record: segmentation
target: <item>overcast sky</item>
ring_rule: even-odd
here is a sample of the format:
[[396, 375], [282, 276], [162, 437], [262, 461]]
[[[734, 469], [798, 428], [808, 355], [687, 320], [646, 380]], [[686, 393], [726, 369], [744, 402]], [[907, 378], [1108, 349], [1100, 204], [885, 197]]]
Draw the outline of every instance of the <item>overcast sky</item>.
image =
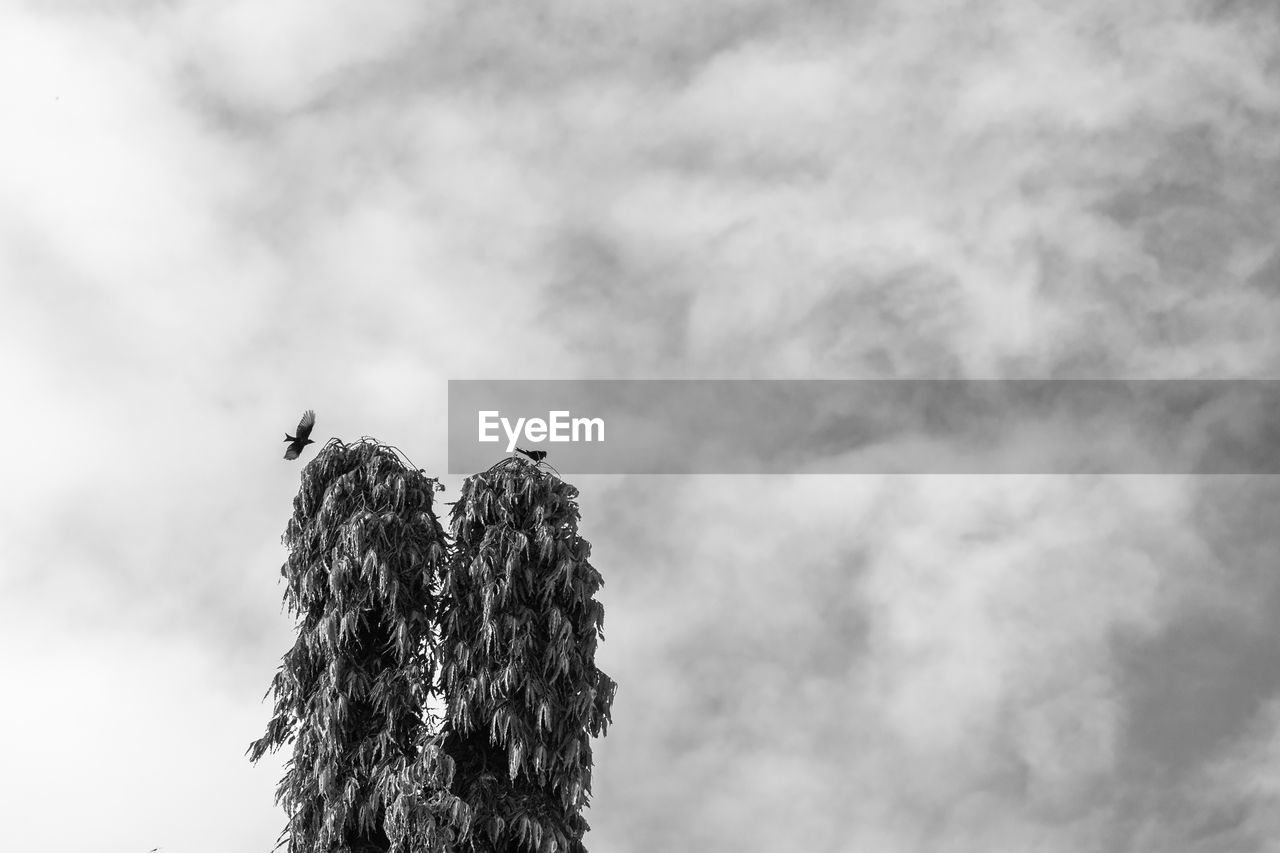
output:
[[[1280, 378], [1280, 14], [1272, 0], [811, 2], [751, 0], [463, 3], [335, 0], [11, 0], [0, 5], [0, 383], [5, 484], [0, 490], [0, 805], [8, 850], [50, 853], [267, 853], [284, 821], [272, 800], [282, 756], [251, 767], [242, 753], [269, 718], [261, 697], [293, 635], [279, 583], [283, 531], [301, 468], [282, 460], [282, 434], [314, 407], [317, 438], [374, 436], [399, 446], [430, 473], [445, 473], [446, 380], [485, 378]], [[1177, 853], [1280, 850], [1279, 482], [1251, 477], [813, 477], [580, 477], [582, 528], [605, 580], [606, 634], [597, 662], [621, 684], [609, 736], [597, 744], [591, 853], [716, 851]]]

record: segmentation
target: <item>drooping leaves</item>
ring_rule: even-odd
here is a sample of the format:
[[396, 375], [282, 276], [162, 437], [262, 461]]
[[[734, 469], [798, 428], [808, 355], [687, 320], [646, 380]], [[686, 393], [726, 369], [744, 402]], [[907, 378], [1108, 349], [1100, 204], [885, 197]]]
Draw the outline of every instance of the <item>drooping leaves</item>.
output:
[[287, 582], [285, 602], [297, 619], [298, 640], [284, 658], [268, 692], [275, 695], [274, 713], [265, 735], [248, 748], [251, 761], [289, 742], [294, 748], [276, 796], [290, 817], [283, 833], [291, 853], [382, 853], [391, 847], [384, 823], [388, 808], [404, 810], [404, 799], [421, 800], [417, 793], [400, 787], [446, 772], [448, 767], [423, 762], [424, 710], [430, 707], [436, 680], [433, 627], [436, 619], [439, 570], [447, 556], [447, 541], [433, 509], [436, 481], [402, 464], [392, 450], [369, 440], [349, 445], [333, 440], [306, 466], [283, 541], [290, 552], [281, 572]]
[[401, 464], [393, 451], [368, 439], [350, 446], [332, 439], [305, 469], [286, 534], [285, 601], [297, 619], [298, 636], [271, 684], [276, 704], [265, 735], [249, 747], [251, 760], [288, 743], [294, 747], [277, 794], [290, 817], [283, 833], [290, 853], [502, 853], [521, 851], [582, 853], [592, 765], [591, 739], [607, 729], [615, 684], [593, 664], [604, 611], [594, 596], [603, 580], [588, 560], [591, 546], [577, 534], [577, 490], [524, 460], [509, 459], [468, 480], [451, 516], [456, 544], [450, 548], [432, 507], [436, 481]]
[[467, 480], [451, 517], [455, 549], [444, 574], [439, 649], [443, 687], [448, 700], [443, 750], [455, 763], [452, 790], [472, 808], [466, 849], [473, 851], [559, 851], [584, 853], [582, 838], [588, 826], [581, 813], [590, 793], [592, 758], [590, 738], [606, 732], [615, 685], [593, 662], [603, 622], [603, 608], [594, 597], [603, 580], [589, 561], [590, 545], [577, 534], [577, 490], [545, 471], [513, 458]]

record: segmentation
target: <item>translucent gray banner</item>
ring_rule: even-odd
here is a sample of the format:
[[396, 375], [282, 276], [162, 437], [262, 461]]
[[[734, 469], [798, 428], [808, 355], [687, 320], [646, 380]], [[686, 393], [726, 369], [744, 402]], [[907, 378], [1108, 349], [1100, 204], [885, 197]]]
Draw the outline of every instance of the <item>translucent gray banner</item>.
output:
[[563, 474], [945, 473], [950, 474], [1280, 474], [1280, 380], [804, 380], [800, 381], [710, 380], [450, 380], [449, 385], [449, 473], [462, 474], [483, 470], [518, 447], [547, 453], [546, 461]]

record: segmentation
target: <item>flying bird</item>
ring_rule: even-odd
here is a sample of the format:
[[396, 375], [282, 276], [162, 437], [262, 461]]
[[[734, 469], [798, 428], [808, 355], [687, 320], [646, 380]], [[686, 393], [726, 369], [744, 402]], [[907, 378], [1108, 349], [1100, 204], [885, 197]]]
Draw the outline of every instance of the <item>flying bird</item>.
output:
[[307, 410], [303, 415], [298, 425], [295, 436], [285, 435], [284, 441], [291, 442], [283, 458], [287, 460], [297, 459], [305, 446], [314, 443], [309, 437], [315, 423], [315, 415], [313, 410]]
[[541, 462], [547, 455], [547, 451], [538, 450], [530, 451], [517, 447], [516, 448], [517, 451], [527, 456], [535, 462]]

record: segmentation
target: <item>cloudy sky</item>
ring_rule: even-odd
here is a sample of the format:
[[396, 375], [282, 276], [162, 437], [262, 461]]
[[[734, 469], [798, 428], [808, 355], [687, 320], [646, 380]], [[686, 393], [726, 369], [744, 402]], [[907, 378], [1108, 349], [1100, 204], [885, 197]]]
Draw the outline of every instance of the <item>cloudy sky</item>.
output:
[[[9, 0], [0, 6], [0, 379], [5, 486], [0, 492], [1, 799], [9, 849], [64, 853], [267, 853], [284, 820], [272, 801], [281, 759], [250, 766], [242, 753], [269, 717], [260, 699], [293, 635], [277, 574], [299, 466], [281, 461], [281, 437], [305, 407], [318, 410], [317, 437], [375, 435], [444, 474], [448, 378], [1280, 378], [1280, 16], [1271, 0], [806, 2], [770, 0], [457, 2], [322, 0]], [[1141, 851], [1147, 853], [1280, 850], [1279, 484], [1263, 477], [825, 476], [763, 477], [581, 477], [582, 531], [605, 578], [606, 636], [598, 661], [621, 685], [609, 736], [597, 745], [592, 853], [660, 851]]]

